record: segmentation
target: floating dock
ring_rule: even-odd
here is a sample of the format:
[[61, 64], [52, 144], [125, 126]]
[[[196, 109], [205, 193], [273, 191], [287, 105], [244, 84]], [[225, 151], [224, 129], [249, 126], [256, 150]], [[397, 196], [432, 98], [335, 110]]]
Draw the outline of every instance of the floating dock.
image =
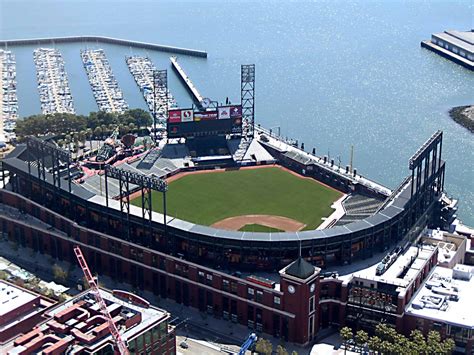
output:
[[105, 52], [101, 49], [96, 50], [81, 50], [81, 57], [97, 104], [100, 111], [122, 113], [129, 108], [125, 100], [106, 57]]
[[10, 51], [0, 50], [0, 135], [5, 137], [0, 138], [8, 141], [14, 137], [14, 130], [18, 116], [18, 103], [16, 85], [17, 87], [16, 76], [16, 62], [14, 54]]
[[174, 69], [178, 72], [181, 78], [185, 83], [187, 86], [189, 90], [193, 95], [194, 99], [200, 104], [202, 103], [203, 99], [202, 95], [200, 94], [198, 90], [178, 62], [176, 57], [172, 56], [170, 59]]
[[[139, 88], [146, 102], [150, 112], [154, 112], [155, 108], [166, 105], [165, 104], [164, 100], [168, 100], [168, 109], [176, 107], [176, 102], [169, 90], [166, 94], [163, 89], [155, 93], [154, 90], [154, 72], [156, 69], [150, 58], [141, 56], [127, 56], [126, 61], [127, 65]], [[164, 124], [165, 122], [160, 122]]]
[[468, 31], [457, 31], [451, 30], [446, 32], [432, 34], [431, 40], [422, 41], [421, 46], [434, 52], [449, 60], [461, 65], [470, 70], [474, 70], [474, 30]]
[[130, 47], [140, 48], [172, 53], [173, 53], [206, 58], [208, 53], [205, 51], [179, 47], [162, 45], [150, 43], [135, 41], [103, 36], [83, 35], [81, 36], [53, 37], [43, 38], [20, 39], [4, 40], [0, 40], [0, 46], [4, 47], [18, 45], [41, 45], [45, 44], [48, 45], [60, 43], [72, 43], [77, 42], [81, 43], [85, 42], [104, 43], [123, 45]]
[[70, 90], [63, 59], [59, 50], [50, 48], [39, 48], [34, 51], [34, 60], [36, 68], [39, 94], [40, 96], [42, 114], [67, 113], [75, 114], [75, 112], [72, 95]]

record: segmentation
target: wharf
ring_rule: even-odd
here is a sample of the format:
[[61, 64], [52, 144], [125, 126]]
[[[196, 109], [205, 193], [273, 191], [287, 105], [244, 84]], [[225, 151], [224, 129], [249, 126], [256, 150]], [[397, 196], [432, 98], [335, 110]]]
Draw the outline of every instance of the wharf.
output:
[[0, 135], [8, 141], [16, 137], [13, 132], [15, 127], [18, 116], [18, 106], [16, 86], [16, 63], [14, 54], [10, 51], [2, 50], [0, 48]]
[[176, 57], [170, 57], [171, 62], [174, 68], [179, 74], [181, 78], [185, 83], [193, 95], [196, 101], [200, 104], [202, 103], [203, 99], [202, 95], [200, 94], [198, 90], [178, 62]]
[[451, 30], [446, 32], [432, 34], [431, 40], [426, 40], [421, 42], [421, 47], [434, 52], [441, 56], [454, 62], [470, 70], [474, 70], [474, 30], [464, 32]]
[[99, 49], [97, 50], [81, 50], [81, 57], [88, 76], [89, 82], [93, 91], [99, 110], [107, 112], [115, 112], [122, 113], [129, 108], [123, 97], [123, 94], [112, 72], [111, 68], [103, 50]]
[[58, 49], [44, 48], [39, 48], [34, 51], [34, 59], [37, 72], [38, 87], [40, 95], [41, 106], [43, 114], [62, 113], [75, 113], [72, 97], [62, 56]]
[[200, 50], [171, 46], [136, 41], [116, 38], [103, 36], [87, 35], [81, 35], [79, 36], [51, 37], [43, 38], [20, 39], [0, 40], [0, 46], [7, 47], [17, 45], [36, 45], [64, 43], [72, 43], [76, 42], [81, 43], [87, 42], [115, 44], [138, 48], [154, 50], [159, 51], [193, 56], [207, 58], [207, 52]]
[[[164, 113], [159, 111], [161, 109], [167, 105], [168, 109], [176, 106], [176, 102], [169, 90], [166, 92], [162, 90], [155, 92], [154, 77], [154, 73], [156, 69], [150, 58], [139, 56], [130, 56], [125, 59], [130, 72], [134, 78], [146, 102], [150, 112], [158, 111], [158, 113]], [[161, 122], [162, 124], [166, 124], [166, 122]]]

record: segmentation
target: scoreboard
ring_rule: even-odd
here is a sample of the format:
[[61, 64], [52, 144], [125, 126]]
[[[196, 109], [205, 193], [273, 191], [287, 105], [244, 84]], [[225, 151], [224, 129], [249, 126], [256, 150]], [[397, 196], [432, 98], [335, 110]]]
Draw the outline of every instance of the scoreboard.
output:
[[242, 134], [242, 109], [241, 105], [229, 105], [201, 111], [195, 111], [192, 109], [172, 109], [168, 111], [167, 128], [168, 137], [171, 138], [212, 136], [231, 134]]

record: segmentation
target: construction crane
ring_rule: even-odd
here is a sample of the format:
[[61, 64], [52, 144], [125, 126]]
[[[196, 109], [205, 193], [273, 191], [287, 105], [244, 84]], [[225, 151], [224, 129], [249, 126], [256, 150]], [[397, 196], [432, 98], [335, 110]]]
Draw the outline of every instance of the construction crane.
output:
[[92, 275], [85, 259], [80, 248], [77, 245], [74, 249], [74, 252], [90, 288], [91, 292], [94, 296], [99, 306], [103, 316], [107, 319], [108, 325], [109, 330], [115, 343], [116, 349], [120, 355], [128, 355], [129, 353], [128, 349], [119, 332], [111, 316], [103, 299], [100, 294], [99, 289], [95, 280]]
[[242, 345], [240, 350], [238, 354], [241, 355], [245, 355], [246, 351], [252, 347], [256, 342], [258, 338], [256, 334], [255, 333], [251, 333]]

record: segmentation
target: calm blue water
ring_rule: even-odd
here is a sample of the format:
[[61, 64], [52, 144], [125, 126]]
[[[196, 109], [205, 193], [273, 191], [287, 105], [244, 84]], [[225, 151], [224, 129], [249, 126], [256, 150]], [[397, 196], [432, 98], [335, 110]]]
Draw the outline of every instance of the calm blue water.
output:
[[[237, 102], [240, 94], [240, 64], [255, 63], [257, 67], [256, 100], [257, 122], [268, 127], [281, 127], [282, 135], [297, 138], [309, 148], [316, 147], [317, 153], [341, 157], [343, 165], [348, 163], [351, 143], [355, 148], [354, 166], [362, 173], [393, 188], [408, 174], [407, 160], [437, 128], [445, 131], [444, 156], [447, 162], [446, 191], [461, 200], [459, 215], [464, 222], [474, 225], [474, 135], [450, 120], [447, 114], [449, 107], [474, 103], [474, 74], [420, 47], [420, 40], [429, 38], [431, 33], [451, 29], [466, 30], [472, 28], [472, 1], [346, 1], [309, 2], [187, 1], [133, 2], [120, 1], [0, 1], [0, 38], [12, 38], [91, 34], [103, 35], [208, 50], [208, 60], [181, 56], [180, 60], [204, 96], [223, 101], [228, 96]], [[146, 107], [123, 59], [126, 54], [149, 54], [159, 68], [170, 68], [168, 54], [133, 50], [110, 45], [103, 45], [130, 107]], [[97, 109], [78, 55], [80, 47], [98, 47], [95, 43], [78, 45], [57, 45], [64, 55], [77, 111], [83, 113]], [[32, 56], [33, 47], [17, 47], [19, 100], [21, 116], [37, 113], [40, 108]], [[169, 70], [169, 86], [181, 106], [190, 105], [191, 99], [173, 72]]]

